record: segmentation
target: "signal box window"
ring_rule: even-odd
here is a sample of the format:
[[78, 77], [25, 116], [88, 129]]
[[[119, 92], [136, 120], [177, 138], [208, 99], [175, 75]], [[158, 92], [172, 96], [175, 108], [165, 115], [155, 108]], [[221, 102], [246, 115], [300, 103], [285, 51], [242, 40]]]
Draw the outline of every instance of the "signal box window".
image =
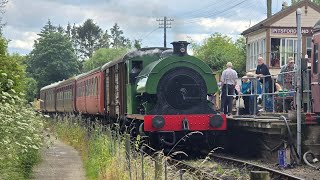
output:
[[310, 57], [311, 59], [312, 45], [312, 38], [311, 37], [307, 37], [306, 40], [306, 51], [309, 59]]
[[142, 61], [132, 61], [132, 67], [130, 71], [130, 84], [134, 84], [137, 76], [138, 76], [142, 69]]
[[314, 48], [313, 61], [313, 73], [316, 74], [318, 73], [318, 44], [314, 44]]

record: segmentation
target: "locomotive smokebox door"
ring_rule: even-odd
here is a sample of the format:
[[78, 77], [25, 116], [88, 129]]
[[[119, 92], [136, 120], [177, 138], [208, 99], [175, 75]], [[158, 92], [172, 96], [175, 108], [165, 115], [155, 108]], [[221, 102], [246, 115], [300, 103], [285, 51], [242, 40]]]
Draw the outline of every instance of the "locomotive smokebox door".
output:
[[189, 43], [186, 41], [175, 41], [171, 43], [173, 46], [173, 54], [175, 54], [181, 56], [188, 55], [187, 51], [187, 47]]

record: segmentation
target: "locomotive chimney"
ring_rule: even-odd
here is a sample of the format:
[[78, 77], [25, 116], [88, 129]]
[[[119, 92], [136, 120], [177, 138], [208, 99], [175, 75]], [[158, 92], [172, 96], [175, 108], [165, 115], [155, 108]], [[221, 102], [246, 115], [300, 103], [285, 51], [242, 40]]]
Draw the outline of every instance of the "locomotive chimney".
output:
[[187, 47], [189, 43], [186, 41], [175, 41], [171, 43], [173, 46], [173, 54], [175, 54], [181, 56], [188, 55], [187, 52]]

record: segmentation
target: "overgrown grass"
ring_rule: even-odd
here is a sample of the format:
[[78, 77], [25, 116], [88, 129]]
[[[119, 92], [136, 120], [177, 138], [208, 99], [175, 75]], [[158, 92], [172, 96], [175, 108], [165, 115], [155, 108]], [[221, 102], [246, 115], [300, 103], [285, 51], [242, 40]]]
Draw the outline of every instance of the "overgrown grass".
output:
[[43, 128], [43, 120], [42, 116], [33, 111], [22, 99], [17, 96], [13, 90], [9, 93], [5, 92], [0, 93], [0, 180], [7, 179], [26, 179], [32, 176], [32, 167], [39, 162], [41, 158], [40, 153], [40, 149], [43, 143], [43, 138], [42, 134]]
[[[142, 179], [142, 168], [144, 175], [144, 179], [148, 180], [159, 179], [164, 179], [165, 175], [165, 162], [178, 152], [175, 152], [169, 156], [165, 156], [162, 152], [158, 152], [159, 156], [153, 157], [142, 155], [140, 153], [133, 149], [133, 147], [137, 148], [137, 142], [128, 141], [125, 136], [112, 132], [108, 128], [103, 130], [103, 127], [96, 123], [94, 124], [95, 128], [85, 123], [77, 118], [64, 118], [64, 120], [60, 119], [52, 121], [52, 126], [60, 139], [76, 148], [80, 153], [84, 162], [87, 178], [90, 180], [94, 180], [98, 179], [109, 180], [117, 179], [121, 180], [134, 179]], [[216, 163], [210, 162], [210, 153], [207, 158], [202, 162], [191, 163], [193, 167], [198, 167], [200, 172], [204, 171], [212, 172], [212, 175], [218, 177], [224, 177], [234, 179], [241, 179], [241, 173], [236, 169], [225, 169]], [[180, 179], [180, 170], [174, 165], [167, 164], [167, 173], [166, 175], [168, 179]], [[207, 177], [199, 177], [199, 173], [185, 170], [183, 174], [183, 179], [204, 179]], [[130, 148], [129, 153], [126, 153], [128, 149], [126, 142], [130, 144]], [[186, 138], [195, 133], [194, 131], [183, 138]], [[143, 160], [143, 167], [142, 164], [142, 158]]]
[[[111, 135], [111, 131], [108, 129], [101, 131], [102, 127], [96, 124], [94, 129], [86, 125], [80, 125], [78, 120], [69, 118], [64, 120], [59, 120], [55, 122], [53, 127], [59, 138], [72, 146], [79, 151], [84, 162], [87, 177], [89, 180], [102, 179], [112, 180], [115, 179], [129, 179], [131, 171], [132, 178], [137, 179], [141, 179], [141, 156], [137, 153], [135, 158], [131, 158], [130, 166], [131, 170], [128, 169], [128, 162], [126, 158], [126, 152], [123, 141], [122, 142], [123, 137], [116, 134]], [[146, 158], [144, 164], [145, 179], [153, 179], [154, 176], [150, 176], [154, 173], [150, 159]], [[148, 178], [148, 173], [151, 178]], [[91, 130], [91, 133], [87, 132]]]

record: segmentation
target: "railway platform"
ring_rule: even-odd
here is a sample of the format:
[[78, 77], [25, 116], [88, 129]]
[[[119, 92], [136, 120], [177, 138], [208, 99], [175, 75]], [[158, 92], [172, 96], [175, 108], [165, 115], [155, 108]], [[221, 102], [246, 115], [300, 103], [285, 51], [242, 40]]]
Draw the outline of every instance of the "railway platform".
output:
[[[227, 128], [232, 131], [236, 130], [238, 132], [240, 131], [241, 134], [246, 134], [246, 137], [251, 137], [260, 134], [260, 138], [265, 142], [269, 142], [269, 144], [279, 144], [284, 139], [288, 139], [288, 129], [286, 124], [284, 120], [280, 116], [284, 116], [288, 119], [288, 113], [271, 113], [269, 114], [265, 114], [258, 116], [249, 116], [241, 115], [237, 116], [235, 115], [231, 118], [227, 118]], [[308, 114], [304, 113], [302, 115], [302, 124], [303, 144], [304, 148], [312, 151], [315, 155], [320, 157], [320, 143], [319, 136], [320, 138], [319, 124], [309, 118], [308, 119]], [[295, 137], [297, 125], [295, 119], [292, 120], [287, 120], [289, 126], [291, 130], [292, 135]], [[235, 135], [238, 136], [239, 134]]]
[[[239, 116], [234, 115], [232, 118], [228, 118], [227, 121], [227, 125], [229, 129], [237, 128], [239, 130], [268, 134], [280, 135], [284, 135], [287, 131], [287, 128], [284, 120], [281, 120], [280, 117], [282, 115], [286, 116], [287, 115], [280, 113], [276, 113], [278, 114], [267, 114], [258, 116], [242, 115], [237, 115]], [[288, 123], [290, 127], [295, 128], [296, 124], [296, 123], [289, 120], [288, 119]]]

